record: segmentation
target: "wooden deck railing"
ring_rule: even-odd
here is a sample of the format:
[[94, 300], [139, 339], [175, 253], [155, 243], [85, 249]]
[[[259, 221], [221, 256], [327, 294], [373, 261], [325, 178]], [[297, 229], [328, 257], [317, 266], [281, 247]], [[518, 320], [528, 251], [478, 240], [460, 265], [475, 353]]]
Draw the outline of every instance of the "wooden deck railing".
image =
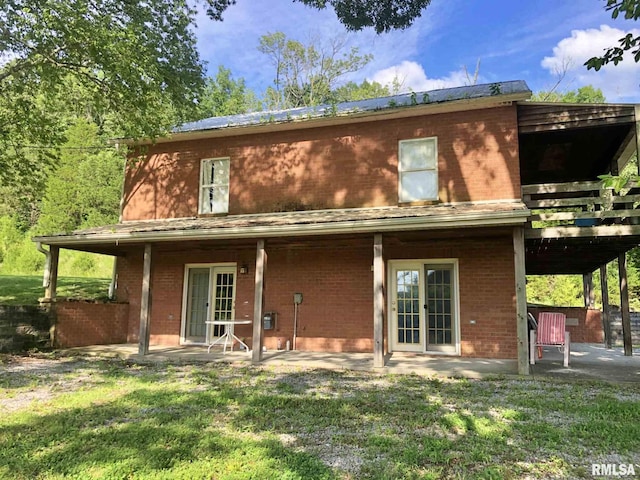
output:
[[531, 211], [530, 224], [530, 229], [556, 229], [564, 227], [593, 229], [597, 227], [608, 227], [624, 225], [640, 225], [640, 183], [631, 183], [621, 194], [617, 193], [611, 188], [604, 188], [601, 181], [587, 182], [557, 183], [529, 185], [522, 186], [523, 201]]

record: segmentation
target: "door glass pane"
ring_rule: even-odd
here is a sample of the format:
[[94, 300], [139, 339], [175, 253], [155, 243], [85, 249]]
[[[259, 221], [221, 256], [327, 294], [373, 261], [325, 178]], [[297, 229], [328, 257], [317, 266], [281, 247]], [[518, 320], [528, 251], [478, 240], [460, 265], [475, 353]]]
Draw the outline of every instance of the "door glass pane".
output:
[[419, 270], [399, 270], [396, 275], [397, 321], [397, 334], [398, 342], [402, 344], [416, 344], [420, 343], [420, 313], [419, 309], [420, 305], [419, 298]]
[[207, 319], [209, 296], [209, 268], [193, 268], [189, 270], [188, 280], [187, 315], [188, 315], [187, 322], [186, 336], [192, 340], [199, 340], [204, 341], [206, 333], [206, 326], [205, 322]]
[[[216, 272], [214, 277], [215, 281], [215, 287], [216, 297], [214, 302], [215, 306], [212, 316], [214, 320], [224, 321], [225, 320], [231, 320], [233, 312], [233, 293], [234, 273], [220, 273]], [[212, 336], [217, 337], [224, 334], [226, 326], [222, 325], [214, 325], [213, 327]]]
[[428, 310], [428, 333], [427, 335], [429, 346], [446, 345], [452, 345], [454, 336], [453, 331], [453, 303], [454, 299], [452, 295], [453, 289], [452, 281], [453, 277], [451, 267], [437, 268], [426, 267], [425, 276], [427, 280], [426, 291]]

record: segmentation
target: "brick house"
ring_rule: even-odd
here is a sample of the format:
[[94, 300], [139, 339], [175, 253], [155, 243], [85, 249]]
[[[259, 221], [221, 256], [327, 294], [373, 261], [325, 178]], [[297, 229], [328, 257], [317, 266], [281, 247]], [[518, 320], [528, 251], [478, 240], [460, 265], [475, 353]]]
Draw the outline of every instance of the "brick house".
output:
[[[561, 140], [549, 139], [558, 116], [553, 112], [536, 117], [535, 104], [526, 104], [531, 92], [523, 81], [514, 81], [413, 94], [328, 106], [214, 118], [180, 126], [171, 136], [146, 144], [130, 142], [136, 151], [128, 161], [122, 203], [122, 221], [115, 225], [34, 239], [49, 247], [49, 295], [55, 295], [55, 271], [59, 247], [116, 255], [115, 298], [129, 307], [112, 328], [121, 342], [139, 342], [142, 354], [152, 345], [206, 345], [223, 334], [228, 326], [205, 323], [209, 320], [235, 320], [234, 333], [253, 347], [253, 361], [260, 361], [263, 345], [270, 350], [291, 342], [297, 350], [332, 352], [373, 352], [375, 366], [383, 366], [385, 353], [402, 352], [470, 357], [518, 359], [521, 373], [528, 373], [525, 272], [550, 273], [559, 265], [548, 261], [556, 252], [539, 248], [549, 237], [533, 235], [532, 211], [525, 203], [536, 195], [523, 193], [523, 178], [530, 185], [593, 180], [626, 160], [636, 124], [634, 110], [619, 113], [619, 131], [584, 175], [557, 162], [571, 160], [574, 139], [565, 127]], [[633, 243], [636, 230], [626, 232], [627, 243], [613, 245], [606, 255], [564, 265], [563, 270], [584, 274], [594, 265], [602, 265]], [[596, 125], [608, 139], [610, 122]], [[262, 320], [267, 312], [274, 319], [266, 329]], [[562, 232], [553, 239], [574, 237]]]

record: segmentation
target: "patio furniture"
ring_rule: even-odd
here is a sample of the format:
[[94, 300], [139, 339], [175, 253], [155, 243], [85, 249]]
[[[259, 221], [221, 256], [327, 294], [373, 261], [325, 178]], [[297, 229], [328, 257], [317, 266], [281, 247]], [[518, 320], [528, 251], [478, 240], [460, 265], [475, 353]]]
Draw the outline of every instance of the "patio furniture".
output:
[[[559, 351], [564, 353], [564, 366], [569, 367], [570, 341], [570, 336], [569, 332], [565, 330], [566, 318], [565, 314], [552, 312], [541, 312], [538, 317], [537, 326], [537, 330], [530, 332], [530, 364], [535, 364], [536, 356], [536, 347], [549, 346], [557, 347]], [[539, 357], [542, 356], [540, 350]]]
[[252, 320], [212, 320], [204, 322], [209, 325], [220, 325], [225, 326], [225, 333], [209, 344], [208, 347], [207, 353], [210, 353], [210, 351], [213, 346], [224, 342], [223, 347], [223, 353], [226, 354], [227, 344], [229, 344], [231, 351], [233, 351], [234, 339], [245, 348], [246, 352], [250, 351], [249, 347], [238, 337], [234, 333], [234, 325], [244, 325], [251, 324]]

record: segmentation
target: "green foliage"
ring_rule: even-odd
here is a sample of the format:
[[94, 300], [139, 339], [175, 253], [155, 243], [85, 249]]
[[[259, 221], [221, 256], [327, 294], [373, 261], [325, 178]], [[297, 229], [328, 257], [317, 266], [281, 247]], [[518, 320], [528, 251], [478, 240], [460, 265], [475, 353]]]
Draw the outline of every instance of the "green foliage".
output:
[[379, 98], [391, 95], [389, 88], [390, 87], [384, 86], [377, 82], [364, 80], [362, 83], [358, 84], [354, 82], [349, 82], [335, 89], [330, 95], [332, 101], [336, 103], [369, 99], [374, 98]]
[[[619, 40], [618, 46], [608, 48], [602, 56], [598, 57], [593, 57], [585, 62], [587, 69], [594, 69], [597, 71], [607, 64], [612, 63], [616, 65], [624, 60], [624, 55], [628, 50], [633, 56], [635, 62], [640, 62], [640, 35], [635, 35], [631, 33], [627, 33], [624, 37]], [[622, 14], [625, 20], [632, 20], [637, 21], [640, 16], [640, 0], [607, 0], [606, 10], [611, 12], [612, 19], [616, 19]]]
[[595, 88], [591, 85], [587, 85], [574, 90], [572, 90], [562, 93], [555, 91], [543, 91], [537, 92], [532, 96], [531, 101], [570, 103], [605, 103], [606, 100], [600, 88]]
[[254, 92], [246, 87], [244, 79], [241, 78], [237, 80], [233, 79], [230, 70], [223, 67], [219, 66], [217, 74], [215, 78], [207, 78], [205, 87], [198, 104], [198, 108], [194, 120], [199, 119], [245, 113], [252, 111], [257, 111], [261, 109], [261, 105]]
[[[274, 86], [267, 89], [265, 96], [265, 103], [269, 109], [282, 109], [333, 103], [337, 98], [331, 93], [337, 89], [339, 80], [348, 74], [360, 70], [372, 60], [372, 54], [360, 55], [358, 49], [354, 47], [343, 53], [346, 47], [344, 40], [337, 38], [330, 39], [323, 44], [311, 41], [307, 46], [296, 40], [288, 39], [284, 33], [276, 32], [261, 37], [259, 51], [268, 56], [275, 69]], [[364, 85], [363, 89], [372, 87]], [[347, 93], [348, 89], [341, 92]]]
[[378, 33], [388, 32], [395, 29], [403, 29], [412, 25], [413, 21], [421, 15], [422, 11], [429, 6], [432, 0], [296, 0], [311, 7], [323, 9], [329, 5], [333, 7], [340, 22], [344, 24], [347, 29], [357, 31], [371, 26]]
[[36, 229], [36, 233], [47, 234], [71, 231], [80, 228], [114, 223], [118, 221], [119, 206], [123, 177], [123, 157], [111, 148], [107, 150], [102, 149], [97, 126], [83, 119], [78, 119], [67, 131], [67, 140], [61, 154], [60, 165], [50, 177], [47, 182], [39, 220]]

